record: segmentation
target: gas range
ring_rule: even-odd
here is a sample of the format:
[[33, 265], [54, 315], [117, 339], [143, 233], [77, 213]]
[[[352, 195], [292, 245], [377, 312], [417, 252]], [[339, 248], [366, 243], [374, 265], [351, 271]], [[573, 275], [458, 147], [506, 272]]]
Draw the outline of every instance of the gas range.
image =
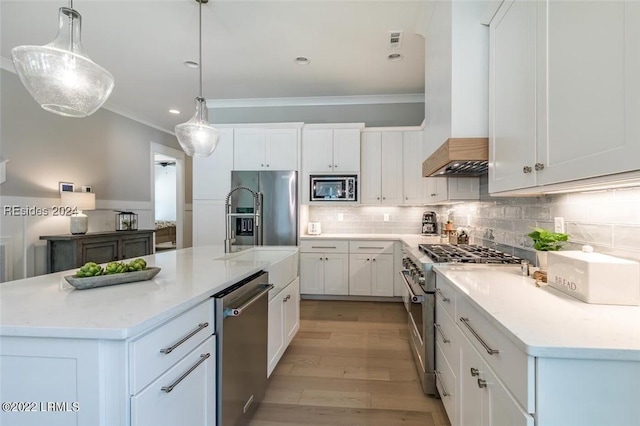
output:
[[520, 264], [522, 259], [512, 255], [487, 247], [476, 245], [460, 245], [438, 244], [420, 244], [419, 249], [429, 257], [433, 263], [472, 263], [495, 264]]

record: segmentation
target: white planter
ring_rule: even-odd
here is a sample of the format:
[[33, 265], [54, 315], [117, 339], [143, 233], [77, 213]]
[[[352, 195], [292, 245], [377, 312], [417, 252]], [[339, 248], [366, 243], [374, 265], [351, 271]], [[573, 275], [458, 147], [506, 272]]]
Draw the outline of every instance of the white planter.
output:
[[536, 251], [537, 262], [538, 266], [541, 271], [546, 271], [547, 269], [547, 256], [548, 252], [546, 251]]

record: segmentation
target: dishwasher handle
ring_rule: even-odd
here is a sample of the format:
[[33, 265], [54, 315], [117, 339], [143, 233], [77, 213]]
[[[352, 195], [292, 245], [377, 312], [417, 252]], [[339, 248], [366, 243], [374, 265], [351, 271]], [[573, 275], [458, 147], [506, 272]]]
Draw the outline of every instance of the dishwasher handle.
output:
[[249, 307], [264, 295], [274, 288], [274, 284], [267, 284], [263, 286], [263, 289], [250, 299], [239, 307], [237, 308], [224, 308], [224, 318], [233, 316], [234, 317], [240, 316], [244, 310], [245, 310]]

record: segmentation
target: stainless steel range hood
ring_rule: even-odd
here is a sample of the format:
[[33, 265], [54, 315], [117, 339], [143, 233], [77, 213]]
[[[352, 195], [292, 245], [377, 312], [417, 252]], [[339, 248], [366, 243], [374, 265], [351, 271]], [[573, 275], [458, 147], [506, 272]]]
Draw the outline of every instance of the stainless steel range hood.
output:
[[488, 169], [488, 138], [450, 138], [430, 156], [422, 163], [422, 173], [423, 177], [476, 177], [487, 173]]

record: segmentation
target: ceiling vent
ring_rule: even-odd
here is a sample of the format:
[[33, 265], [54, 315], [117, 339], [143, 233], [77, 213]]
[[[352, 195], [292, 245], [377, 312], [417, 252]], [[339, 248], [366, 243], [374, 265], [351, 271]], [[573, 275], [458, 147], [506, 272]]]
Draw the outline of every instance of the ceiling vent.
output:
[[389, 48], [393, 49], [400, 48], [402, 43], [402, 41], [403, 31], [399, 30], [401, 31], [389, 31]]

